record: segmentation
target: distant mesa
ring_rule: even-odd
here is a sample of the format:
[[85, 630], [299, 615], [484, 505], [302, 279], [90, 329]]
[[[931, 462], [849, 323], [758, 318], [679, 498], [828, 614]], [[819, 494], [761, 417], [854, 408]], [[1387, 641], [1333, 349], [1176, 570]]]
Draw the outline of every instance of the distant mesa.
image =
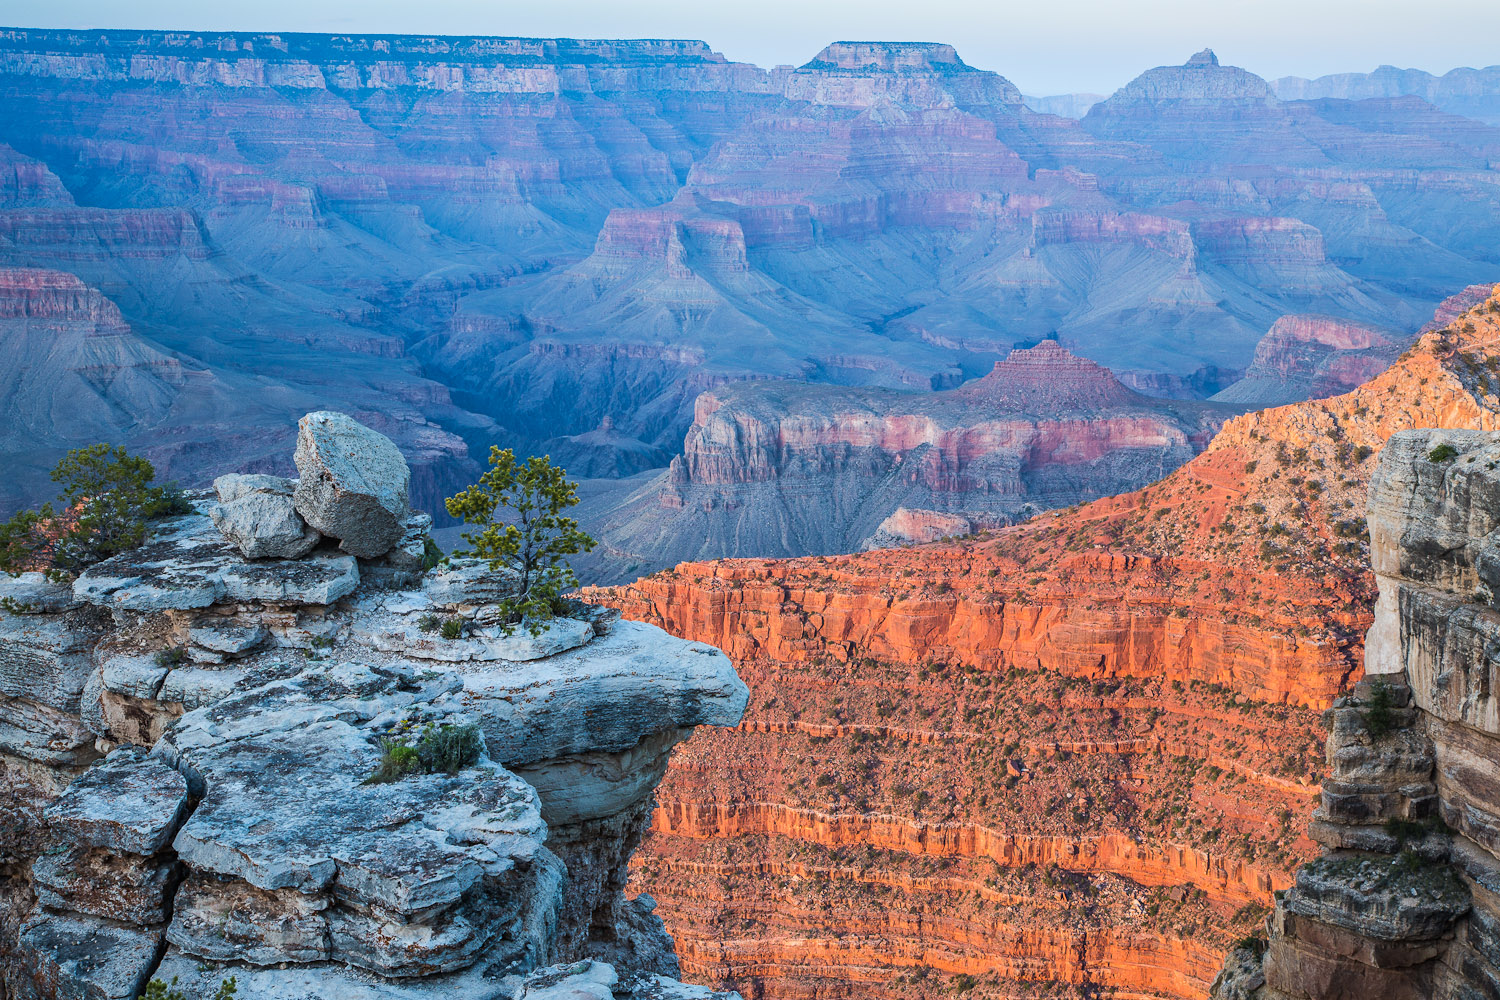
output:
[[888, 72], [916, 69], [953, 68], [968, 69], [952, 44], [924, 42], [837, 41], [827, 46], [803, 67], [811, 69], [875, 70]]

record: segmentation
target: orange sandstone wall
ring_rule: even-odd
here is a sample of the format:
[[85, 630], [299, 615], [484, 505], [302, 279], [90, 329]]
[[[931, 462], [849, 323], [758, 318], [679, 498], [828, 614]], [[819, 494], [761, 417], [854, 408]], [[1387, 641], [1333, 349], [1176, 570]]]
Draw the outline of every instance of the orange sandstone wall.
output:
[[653, 831], [634, 860], [634, 885], [658, 898], [689, 977], [731, 986], [754, 998], [1088, 995], [1202, 997], [1232, 941], [1259, 926], [1272, 894], [1315, 849], [1304, 833], [1324, 765], [1320, 711], [1358, 678], [1372, 597], [1363, 499], [1376, 452], [1391, 433], [1409, 426], [1500, 426], [1500, 295], [1428, 334], [1381, 376], [1345, 395], [1232, 419], [1203, 454], [1154, 486], [961, 541], [835, 557], [690, 563], [622, 587], [590, 593], [628, 615], [727, 649], [753, 695], [739, 729], [700, 733], [678, 750], [659, 793]]

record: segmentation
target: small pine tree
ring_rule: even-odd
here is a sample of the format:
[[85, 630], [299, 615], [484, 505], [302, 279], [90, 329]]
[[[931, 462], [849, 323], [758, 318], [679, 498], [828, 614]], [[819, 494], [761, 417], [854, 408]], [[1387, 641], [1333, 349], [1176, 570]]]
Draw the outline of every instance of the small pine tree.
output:
[[188, 506], [174, 487], [154, 485], [155, 469], [147, 459], [128, 455], [124, 449], [101, 443], [70, 451], [51, 473], [51, 479], [62, 487], [56, 504], [49, 502], [35, 510], [21, 511], [0, 526], [0, 570], [14, 575], [32, 569], [44, 569], [56, 574], [75, 573], [88, 565], [142, 544], [148, 519], [186, 511]]
[[482, 530], [464, 532], [462, 537], [473, 549], [456, 551], [454, 556], [486, 559], [493, 570], [509, 569], [518, 576], [517, 592], [499, 604], [508, 632], [522, 622], [534, 634], [539, 634], [553, 615], [559, 597], [578, 583], [566, 557], [595, 548], [595, 540], [579, 529], [577, 521], [561, 513], [578, 503], [575, 484], [569, 481], [564, 470], [551, 464], [550, 457], [531, 457], [519, 464], [511, 450], [491, 447], [490, 467], [476, 484], [446, 501], [448, 513]]

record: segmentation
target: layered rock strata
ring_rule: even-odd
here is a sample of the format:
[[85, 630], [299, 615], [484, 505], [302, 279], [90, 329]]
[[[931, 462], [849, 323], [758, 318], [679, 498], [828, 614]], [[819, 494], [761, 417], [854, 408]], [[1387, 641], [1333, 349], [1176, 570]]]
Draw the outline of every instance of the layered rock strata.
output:
[[898, 507], [937, 510], [996, 525], [1045, 509], [1137, 488], [1160, 477], [1200, 451], [1225, 419], [1237, 412], [1233, 405], [1153, 398], [1124, 387], [1109, 371], [1050, 340], [1012, 353], [984, 376], [950, 390], [924, 393], [818, 387], [786, 382], [751, 382], [705, 392], [696, 401], [694, 422], [669, 469], [612, 510], [583, 509], [598, 522], [605, 547], [596, 576], [604, 579], [677, 561], [754, 551], [767, 556], [856, 551]]
[[1371, 555], [1380, 593], [1366, 649], [1366, 678], [1333, 708], [1327, 777], [1311, 831], [1327, 852], [1301, 868], [1268, 920], [1269, 939], [1232, 954], [1214, 987], [1216, 997], [1319, 998], [1356, 995], [1413, 998], [1493, 996], [1500, 988], [1500, 718], [1494, 692], [1499, 677], [1493, 653], [1500, 626], [1495, 609], [1497, 502], [1500, 498], [1500, 433], [1476, 431], [1405, 431], [1388, 442], [1370, 489]]
[[[7, 788], [0, 901], [3, 994], [33, 1000], [134, 998], [153, 977], [210, 993], [231, 974], [247, 1000], [293, 997], [724, 997], [674, 982], [678, 959], [649, 897], [626, 897], [627, 862], [649, 819], [653, 792], [673, 747], [700, 725], [734, 725], [747, 695], [723, 653], [581, 603], [537, 630], [505, 627], [495, 608], [513, 583], [475, 563], [422, 568], [429, 517], [405, 511], [405, 463], [390, 441], [336, 413], [310, 414], [309, 421], [340, 424], [337, 462], [322, 447], [319, 466], [338, 473], [335, 506], [355, 493], [402, 498], [402, 536], [353, 556], [324, 541], [299, 558], [245, 557], [243, 523], [221, 509], [255, 496], [289, 501], [293, 485], [264, 476], [221, 477], [217, 496], [192, 494], [193, 512], [154, 523], [143, 546], [91, 566], [67, 584], [34, 573], [0, 580], [0, 759]], [[465, 739], [472, 748], [440, 765], [376, 779], [395, 746], [434, 747]]]
[[47, 472], [64, 448], [109, 439], [148, 455], [164, 474], [195, 487], [229, 466], [289, 476], [293, 417], [326, 406], [353, 413], [399, 442], [413, 464], [412, 494], [427, 508], [475, 475], [465, 448], [499, 438], [605, 477], [662, 467], [680, 449], [699, 392], [767, 375], [828, 385], [933, 390], [983, 375], [1009, 349], [1056, 333], [1091, 359], [1177, 392], [1221, 388], [1213, 371], [1243, 370], [1263, 333], [1282, 315], [1312, 313], [1412, 330], [1452, 283], [1486, 279], [1495, 239], [1496, 130], [1409, 98], [1278, 102], [1259, 79], [1209, 58], [1150, 72], [1075, 121], [1030, 111], [1005, 77], [966, 64], [952, 45], [838, 41], [799, 66], [765, 69], [728, 60], [699, 41], [8, 29], [0, 42], [0, 266], [57, 274], [112, 304], [130, 335], [103, 332], [81, 297], [63, 321], [16, 320], [36, 293], [0, 279], [0, 333], [28, 363], [0, 418], [6, 509], [43, 499]]
[[1266, 407], [1278, 406], [1305, 399], [1319, 399], [1348, 392], [1384, 371], [1405, 346], [1404, 340], [1372, 328], [1317, 316], [1286, 316], [1278, 320], [1261, 340], [1243, 378], [1213, 396], [1214, 400]]
[[1500, 297], [1493, 296], [1426, 335], [1388, 371], [1350, 394], [1234, 418], [1194, 460], [1151, 488], [972, 537], [856, 556], [688, 564], [600, 595], [634, 617], [694, 639], [724, 643], [754, 692], [745, 723], [694, 745], [670, 767], [636, 883], [659, 898], [688, 968], [762, 996], [923, 996], [960, 985], [1008, 996], [1023, 982], [1086, 992], [1107, 986], [1153, 996], [1203, 996], [1236, 939], [1260, 931], [1263, 915], [1318, 846], [1306, 833], [1322, 767], [1323, 727], [1314, 713], [1330, 708], [1360, 680], [1375, 594], [1363, 507], [1379, 450], [1393, 433], [1427, 425], [1500, 428]]

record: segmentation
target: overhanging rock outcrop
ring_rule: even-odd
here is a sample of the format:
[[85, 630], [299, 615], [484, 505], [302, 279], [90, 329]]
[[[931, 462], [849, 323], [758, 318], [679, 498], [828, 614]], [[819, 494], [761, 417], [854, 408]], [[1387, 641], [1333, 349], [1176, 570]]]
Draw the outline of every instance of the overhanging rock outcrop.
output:
[[1212, 992], [1221, 1000], [1363, 998], [1480, 1000], [1500, 996], [1500, 433], [1468, 430], [1424, 430], [1399, 432], [1387, 442], [1370, 488], [1369, 517], [1372, 562], [1380, 592], [1366, 647], [1366, 677], [1330, 712], [1329, 773], [1309, 832], [1327, 848], [1324, 855], [1299, 869], [1295, 885], [1277, 900], [1264, 950], [1243, 948], [1231, 955]]
[[[0, 581], [0, 764], [6, 787], [0, 854], [0, 996], [33, 999], [127, 1000], [156, 977], [206, 997], [233, 974], [240, 1000], [439, 997], [728, 997], [676, 983], [677, 959], [649, 897], [626, 898], [627, 861], [648, 824], [653, 794], [672, 747], [699, 725], [735, 725], [749, 696], [724, 653], [578, 602], [539, 633], [506, 629], [496, 609], [508, 579], [471, 563], [421, 569], [429, 517], [407, 513], [381, 528], [380, 556], [367, 559], [326, 539], [298, 558], [246, 558], [245, 519], [226, 518], [222, 508], [245, 497], [288, 498], [296, 484], [242, 490], [226, 481], [216, 495], [192, 495], [193, 512], [154, 523], [144, 546], [90, 567], [69, 586], [33, 573]], [[465, 765], [370, 782], [392, 741], [413, 745], [422, 733], [461, 734], [475, 726], [479, 735]], [[406, 496], [404, 483], [361, 482], [370, 496]]]

